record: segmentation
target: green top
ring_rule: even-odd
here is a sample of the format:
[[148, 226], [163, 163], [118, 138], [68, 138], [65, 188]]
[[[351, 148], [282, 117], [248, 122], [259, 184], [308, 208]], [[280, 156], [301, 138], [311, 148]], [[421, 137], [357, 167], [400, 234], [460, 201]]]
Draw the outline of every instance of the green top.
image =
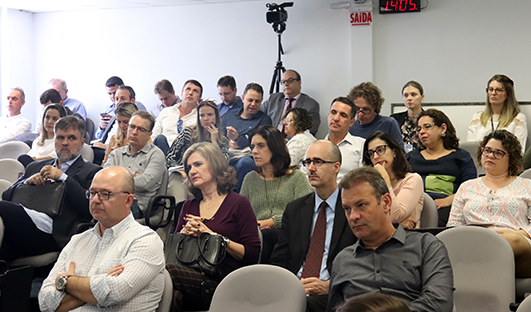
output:
[[273, 218], [274, 222], [274, 228], [279, 229], [281, 225], [282, 216], [287, 204], [291, 201], [304, 196], [314, 191], [309, 182], [305, 174], [299, 170], [294, 170], [293, 175], [285, 175], [279, 178], [272, 180], [265, 180], [260, 177], [256, 171], [249, 172], [244, 178], [240, 194], [249, 198], [252, 207], [255, 213], [257, 220], [263, 220]]

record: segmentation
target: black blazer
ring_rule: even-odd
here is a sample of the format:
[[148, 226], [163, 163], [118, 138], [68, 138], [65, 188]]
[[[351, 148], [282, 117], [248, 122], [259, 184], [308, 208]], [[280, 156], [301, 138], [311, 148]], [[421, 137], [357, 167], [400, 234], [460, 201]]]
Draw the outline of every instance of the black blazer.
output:
[[[73, 235], [78, 232], [77, 224], [91, 221], [92, 217], [89, 210], [89, 202], [85, 194], [86, 190], [91, 186], [93, 176], [102, 168], [92, 163], [85, 162], [81, 156], [64, 172], [69, 176], [66, 180], [66, 192], [61, 214], [54, 219], [52, 232], [53, 236], [57, 243], [61, 248], [65, 246]], [[23, 176], [21, 177], [10, 187], [2, 194], [2, 199], [10, 201], [17, 186], [23, 183], [30, 177], [41, 170], [45, 165], [53, 165], [55, 159], [49, 159], [31, 163], [26, 169]]]
[[[313, 212], [315, 205], [315, 192], [290, 202], [287, 206], [282, 219], [282, 225], [277, 243], [272, 254], [271, 263], [286, 268], [296, 275], [304, 261], [309, 248], [311, 237]], [[341, 201], [341, 192], [339, 192], [336, 205], [334, 223], [327, 265], [328, 271], [332, 273], [332, 263], [336, 256], [342, 249], [355, 243], [357, 239], [354, 235], [347, 222]]]

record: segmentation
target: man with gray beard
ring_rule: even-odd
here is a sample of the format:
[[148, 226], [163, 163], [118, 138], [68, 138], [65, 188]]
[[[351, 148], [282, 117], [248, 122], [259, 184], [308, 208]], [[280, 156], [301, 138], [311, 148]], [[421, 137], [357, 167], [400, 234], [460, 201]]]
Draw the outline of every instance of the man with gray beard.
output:
[[[67, 116], [58, 120], [55, 126], [55, 148], [58, 158], [34, 162], [29, 165], [23, 175], [10, 187], [2, 195], [3, 201], [0, 201], [0, 216], [3, 221], [5, 229], [4, 237], [0, 247], [0, 259], [8, 261], [21, 257], [33, 256], [53, 251], [60, 251], [77, 231], [77, 224], [85, 222], [89, 222], [92, 218], [89, 209], [89, 202], [86, 196], [86, 191], [90, 187], [93, 177], [102, 168], [91, 163], [85, 162], [80, 155], [84, 143], [85, 125], [83, 121], [73, 116]], [[16, 188], [21, 184], [43, 185], [48, 181], [64, 181], [66, 185], [65, 195], [59, 216], [53, 219], [46, 214], [11, 202]]]

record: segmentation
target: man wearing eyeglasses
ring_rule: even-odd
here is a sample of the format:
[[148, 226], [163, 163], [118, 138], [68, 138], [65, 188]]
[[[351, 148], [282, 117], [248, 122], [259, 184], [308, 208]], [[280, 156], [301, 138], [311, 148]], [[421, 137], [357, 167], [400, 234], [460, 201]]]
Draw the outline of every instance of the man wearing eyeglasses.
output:
[[165, 156], [159, 148], [149, 143], [155, 121], [152, 115], [145, 111], [137, 111], [132, 116], [129, 122], [128, 131], [128, 145], [116, 149], [112, 151], [107, 162], [105, 163], [104, 168], [115, 166], [120, 166], [128, 169], [130, 173], [134, 176], [135, 187], [134, 194], [136, 199], [131, 206], [131, 210], [135, 219], [139, 219], [143, 217], [148, 205], [149, 199], [156, 194], [162, 183], [163, 174], [166, 174]]
[[343, 162], [337, 177], [337, 184], [341, 180], [343, 176], [351, 170], [363, 166], [363, 146], [366, 139], [350, 134], [349, 132], [349, 128], [354, 123], [356, 112], [356, 107], [352, 101], [346, 97], [337, 97], [332, 102], [328, 116], [328, 133], [325, 139], [335, 143], [339, 148], [343, 158]]
[[92, 311], [99, 310], [126, 311], [155, 311], [160, 300], [164, 286], [164, 257], [162, 241], [154, 231], [136, 222], [132, 216], [130, 209], [134, 197], [132, 193], [135, 187], [133, 178], [126, 168], [112, 167], [100, 171], [95, 177], [87, 194], [90, 199], [90, 212], [98, 222], [93, 228], [73, 237], [61, 253], [53, 269], [45, 280], [39, 293], [40, 311]]
[[356, 239], [349, 227], [341, 203], [341, 195], [336, 180], [342, 161], [341, 153], [336, 144], [326, 140], [320, 140], [311, 144], [306, 153], [306, 157], [303, 163], [307, 170], [307, 175], [311, 184], [315, 188], [315, 192], [293, 201], [288, 204], [282, 218], [282, 225], [278, 241], [273, 252], [271, 263], [286, 268], [296, 275], [301, 281], [307, 294], [307, 311], [325, 311], [327, 305], [330, 274], [334, 258], [342, 249], [355, 243]]
[[[80, 154], [84, 143], [85, 125], [84, 121], [73, 116], [67, 116], [58, 120], [55, 126], [55, 150], [58, 158], [39, 161], [29, 164], [24, 173], [14, 184], [3, 193], [0, 203], [0, 216], [3, 220], [5, 230], [0, 249], [0, 259], [8, 261], [21, 257], [35, 256], [54, 251], [60, 251], [77, 231], [78, 224], [91, 221], [92, 217], [89, 212], [89, 203], [85, 196], [85, 192], [89, 187], [94, 176], [102, 167], [84, 161]], [[25, 184], [40, 186], [51, 181], [64, 181], [66, 188], [60, 214], [53, 219], [46, 214], [11, 202], [18, 186]], [[48, 198], [42, 198], [44, 204]]]
[[313, 135], [316, 135], [320, 124], [320, 106], [318, 102], [309, 96], [301, 92], [301, 76], [297, 71], [290, 69], [283, 73], [281, 78], [282, 88], [283, 92], [271, 94], [268, 100], [263, 103], [260, 109], [272, 119], [272, 124], [278, 127], [281, 132], [284, 126], [282, 118], [289, 109], [297, 107], [305, 109], [312, 115], [313, 125], [310, 131]]

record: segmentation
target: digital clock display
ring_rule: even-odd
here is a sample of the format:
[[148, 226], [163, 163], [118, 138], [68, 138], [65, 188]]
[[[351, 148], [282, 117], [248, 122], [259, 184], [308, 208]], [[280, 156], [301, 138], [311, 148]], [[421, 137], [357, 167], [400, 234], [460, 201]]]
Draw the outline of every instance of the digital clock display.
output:
[[420, 4], [420, 0], [379, 0], [379, 10], [380, 14], [398, 13], [413, 12], [420, 12], [421, 9]]

